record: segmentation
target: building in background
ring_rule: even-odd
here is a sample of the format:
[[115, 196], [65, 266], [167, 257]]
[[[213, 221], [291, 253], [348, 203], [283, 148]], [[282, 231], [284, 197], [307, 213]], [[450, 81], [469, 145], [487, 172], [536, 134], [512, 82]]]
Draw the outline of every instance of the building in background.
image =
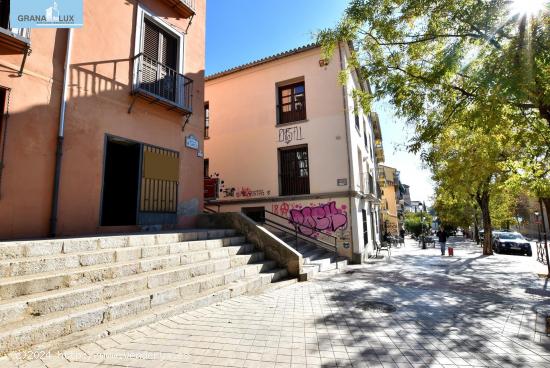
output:
[[403, 212], [411, 212], [412, 204], [410, 193], [410, 186], [406, 184], [402, 184], [403, 191], [402, 196], [403, 197], [402, 202]]
[[[376, 184], [378, 158], [383, 154], [380, 124], [376, 113], [364, 113], [359, 105], [354, 102], [354, 89], [370, 93], [368, 82], [360, 79], [356, 70], [347, 66], [351, 47], [342, 43], [330, 60], [323, 59], [320, 46], [310, 45], [272, 56], [207, 77], [205, 108], [208, 112], [208, 135], [205, 141], [205, 195], [209, 200], [209, 207], [222, 211], [242, 211], [259, 220], [268, 213], [283, 219], [285, 224], [294, 227], [301, 233], [313, 236], [328, 233], [336, 238], [338, 253], [359, 263], [372, 253], [379, 238], [379, 191]], [[341, 70], [347, 70], [347, 82], [344, 87], [337, 82]]]
[[400, 231], [403, 227], [403, 188], [400, 182], [399, 170], [382, 164], [378, 164], [378, 183], [382, 190], [381, 203], [382, 222], [383, 233], [395, 236], [400, 236]]
[[140, 225], [167, 228], [192, 224], [194, 217], [202, 208], [203, 184], [202, 178], [203, 160], [202, 156], [205, 47], [205, 0], [140, 0], [116, 1], [97, 0], [84, 2], [85, 25], [80, 29], [12, 29], [9, 25], [9, 1], [0, 1], [0, 102], [3, 113], [0, 126], [0, 238], [21, 238], [138, 230]]

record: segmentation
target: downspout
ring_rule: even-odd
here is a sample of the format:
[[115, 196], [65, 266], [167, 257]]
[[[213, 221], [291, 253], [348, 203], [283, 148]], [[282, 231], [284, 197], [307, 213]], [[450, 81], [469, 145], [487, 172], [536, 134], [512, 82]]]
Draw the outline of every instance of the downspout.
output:
[[[346, 85], [342, 86], [342, 90], [344, 106], [344, 118], [346, 129], [346, 145], [348, 153], [347, 155], [348, 167], [348, 199], [349, 203], [348, 207], [350, 210], [350, 215], [355, 206], [352, 206], [352, 190], [355, 186], [355, 178], [353, 177], [351, 155], [352, 155], [350, 143], [350, 128], [348, 110], [348, 97], [346, 91]], [[339, 42], [338, 46], [340, 65], [340, 70], [344, 70], [345, 67], [342, 52], [341, 45]], [[348, 222], [350, 227], [351, 240], [353, 243], [353, 220]], [[361, 261], [357, 262], [357, 260], [353, 259], [354, 254], [353, 251], [353, 245], [352, 248], [352, 263], [361, 263]]]
[[55, 237], [57, 232], [57, 223], [58, 207], [59, 191], [61, 170], [63, 150], [65, 120], [66, 102], [69, 76], [70, 68], [69, 70], [72, 48], [72, 39], [73, 29], [69, 28], [68, 30], [66, 51], [64, 68], [62, 94], [60, 105], [60, 113], [58, 133], [56, 147], [55, 169], [54, 174], [51, 211], [49, 237]]

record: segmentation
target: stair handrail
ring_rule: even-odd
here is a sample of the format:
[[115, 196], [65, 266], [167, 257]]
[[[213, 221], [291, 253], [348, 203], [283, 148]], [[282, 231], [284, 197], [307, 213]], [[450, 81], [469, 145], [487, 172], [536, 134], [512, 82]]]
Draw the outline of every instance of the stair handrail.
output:
[[303, 227], [312, 230], [312, 231], [320, 233], [336, 240], [338, 239], [336, 236], [329, 234], [321, 230], [319, 230], [308, 225], [302, 224], [297, 224], [289, 219], [283, 216], [279, 215], [265, 209], [265, 213], [275, 216], [284, 220], [290, 222], [296, 226], [297, 227]]
[[219, 213], [220, 211], [220, 207], [218, 204], [218, 209], [216, 210], [209, 207], [208, 208], [206, 204], [203, 207], [203, 212], [208, 213]]
[[[265, 209], [265, 213], [282, 219], [287, 222], [291, 222], [294, 226], [293, 228], [285, 225], [280, 224], [269, 219], [264, 217], [264, 222], [265, 222], [272, 226], [274, 224], [286, 230], [278, 229], [287, 233], [292, 232], [296, 239], [296, 245], [299, 237], [308, 239], [313, 242], [321, 243], [321, 246], [325, 247], [329, 247], [331, 251], [336, 251], [338, 238], [332, 235], [319, 230], [307, 225], [297, 224], [291, 221], [287, 218], [279, 215]], [[298, 232], [298, 227], [303, 227], [311, 230], [314, 232], [322, 234], [332, 240], [334, 244], [315, 237], [304, 234]]]

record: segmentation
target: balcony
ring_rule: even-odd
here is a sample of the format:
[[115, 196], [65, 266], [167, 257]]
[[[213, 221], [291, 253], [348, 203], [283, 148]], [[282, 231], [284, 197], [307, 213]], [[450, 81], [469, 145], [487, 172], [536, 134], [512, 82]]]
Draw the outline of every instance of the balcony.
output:
[[136, 78], [132, 92], [135, 95], [139, 95], [153, 103], [164, 105], [170, 110], [177, 110], [186, 115], [192, 113], [192, 93], [193, 81], [169, 67], [143, 54], [136, 55], [135, 65], [137, 69]]
[[18, 73], [20, 77], [23, 72], [27, 57], [30, 53], [30, 28], [13, 28], [8, 25], [7, 28], [0, 27], [0, 52], [3, 54], [22, 54], [23, 58], [20, 69]]
[[375, 156], [377, 160], [378, 163], [384, 162], [385, 160], [384, 151], [383, 147], [382, 142], [377, 140], [375, 143]]
[[6, 28], [0, 27], [0, 44], [2, 49], [6, 48], [17, 53], [26, 53], [30, 48], [30, 28], [12, 28], [9, 26]]
[[182, 17], [187, 18], [191, 17], [195, 15], [195, 0], [162, 0], [171, 7], [179, 13]]

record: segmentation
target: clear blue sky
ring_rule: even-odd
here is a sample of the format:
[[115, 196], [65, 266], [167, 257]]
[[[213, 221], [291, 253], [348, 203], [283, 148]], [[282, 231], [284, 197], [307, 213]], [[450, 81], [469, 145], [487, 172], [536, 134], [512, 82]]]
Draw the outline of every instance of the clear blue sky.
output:
[[[206, 71], [207, 75], [313, 42], [315, 32], [321, 29], [335, 26], [347, 6], [348, 0], [207, 0], [206, 49]], [[401, 171], [401, 180], [405, 183], [411, 185], [412, 200], [424, 200], [428, 202], [433, 190], [429, 177], [430, 173], [420, 167], [420, 160], [415, 156], [403, 151], [402, 148], [412, 133], [393, 113], [392, 106], [381, 102], [374, 107], [380, 116], [387, 165], [395, 167]]]

